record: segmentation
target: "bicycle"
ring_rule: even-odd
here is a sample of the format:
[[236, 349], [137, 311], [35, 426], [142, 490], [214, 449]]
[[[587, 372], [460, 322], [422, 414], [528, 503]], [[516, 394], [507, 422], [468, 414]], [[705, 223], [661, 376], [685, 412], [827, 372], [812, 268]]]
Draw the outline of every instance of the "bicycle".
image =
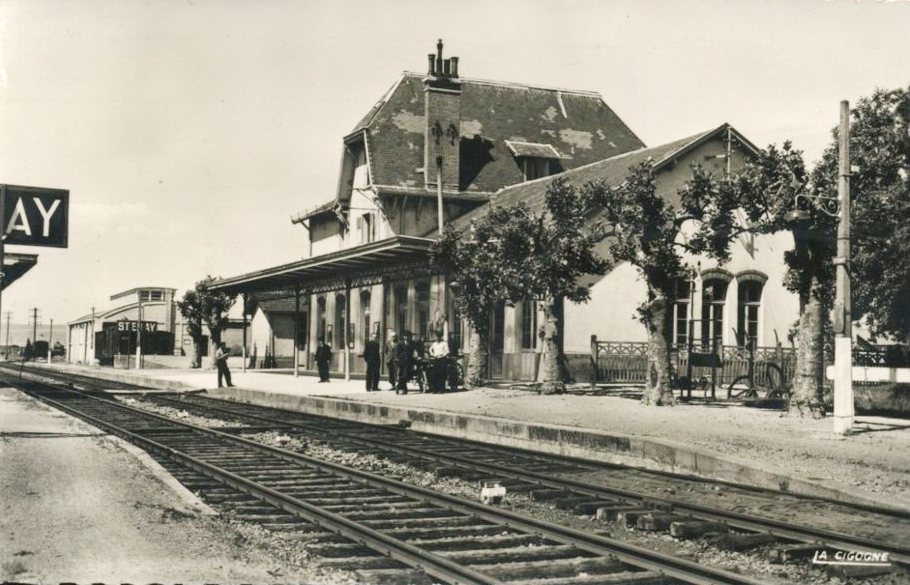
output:
[[738, 398], [769, 399], [778, 398], [788, 401], [790, 392], [784, 383], [784, 377], [782, 368], [776, 364], [769, 362], [765, 363], [755, 364], [750, 368], [751, 372], [737, 377], [728, 386], [727, 390], [728, 398]]

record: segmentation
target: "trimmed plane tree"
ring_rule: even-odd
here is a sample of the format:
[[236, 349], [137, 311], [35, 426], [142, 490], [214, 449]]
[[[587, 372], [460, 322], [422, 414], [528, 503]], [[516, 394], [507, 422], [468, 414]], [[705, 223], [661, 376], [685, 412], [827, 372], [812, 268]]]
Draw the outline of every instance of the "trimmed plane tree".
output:
[[795, 246], [784, 254], [783, 259], [787, 267], [784, 286], [798, 296], [800, 309], [797, 329], [798, 347], [789, 407], [790, 414], [817, 418], [823, 416], [822, 390], [825, 337], [827, 314], [833, 302], [834, 265], [832, 261], [836, 245], [836, 219], [798, 195], [815, 197], [831, 213], [830, 198], [836, 195], [836, 181], [832, 195], [828, 182], [818, 180], [817, 172], [807, 173], [801, 152], [792, 148], [788, 141], [780, 147], [770, 146], [745, 168], [736, 181], [739, 198], [747, 208], [756, 230], [764, 234], [792, 230]]
[[[910, 234], [906, 220], [910, 211], [910, 88], [893, 90], [878, 90], [872, 96], [860, 99], [851, 113], [850, 147], [852, 163], [860, 168], [852, 174], [851, 283], [854, 321], [864, 318], [873, 335], [885, 335], [910, 343], [910, 259], [906, 252], [910, 245]], [[829, 309], [833, 305], [836, 245], [836, 230], [838, 167], [838, 130], [832, 131], [832, 141], [807, 179], [801, 156], [787, 144], [778, 150], [771, 148], [762, 160], [764, 168], [751, 168], [746, 189], [752, 193], [763, 192], [771, 195], [764, 231], [793, 230], [796, 244], [784, 257], [788, 270], [785, 285], [800, 298], [799, 347], [790, 404], [791, 415], [823, 417], [823, 368]], [[796, 207], [804, 212], [799, 222], [794, 222], [786, 213]], [[811, 205], [797, 193], [814, 198], [816, 203]]]
[[228, 323], [228, 312], [235, 302], [238, 295], [221, 291], [213, 291], [209, 286], [214, 279], [209, 275], [204, 280], [197, 282], [194, 289], [188, 290], [184, 293], [182, 299], [177, 302], [178, 308], [184, 318], [187, 331], [193, 341], [193, 353], [191, 367], [196, 368], [201, 367], [202, 350], [205, 338], [203, 325], [207, 327], [210, 333], [212, 343], [218, 345], [221, 340], [221, 333], [226, 327]]
[[490, 316], [495, 304], [507, 301], [538, 301], [544, 314], [544, 323], [539, 334], [543, 342], [542, 369], [542, 392], [547, 394], [564, 392], [564, 382], [560, 370], [558, 339], [558, 304], [564, 299], [578, 303], [590, 300], [590, 287], [580, 283], [582, 276], [604, 274], [610, 266], [610, 262], [596, 253], [594, 246], [607, 236], [607, 227], [595, 217], [599, 204], [599, 190], [588, 187], [576, 188], [563, 179], [556, 179], [547, 188], [545, 210], [532, 212], [522, 203], [506, 206], [494, 206], [465, 232], [448, 227], [432, 249], [431, 257], [434, 266], [459, 283], [456, 307], [468, 322], [472, 334], [467, 377], [474, 386], [482, 382], [487, 353]]
[[[852, 199], [851, 264], [851, 282], [854, 320], [863, 319], [873, 335], [889, 337], [910, 344], [910, 253], [910, 148], [910, 87], [891, 90], [878, 90], [870, 96], [858, 100], [851, 112], [850, 152], [852, 164], [859, 168], [850, 177]], [[831, 143], [825, 150], [821, 161], [812, 172], [813, 183], [826, 193], [837, 195], [837, 137], [836, 129]]]
[[[717, 177], [698, 166], [693, 166], [690, 178], [677, 193], [678, 204], [671, 202], [664, 193], [659, 193], [652, 161], [645, 161], [631, 169], [626, 181], [615, 189], [601, 183], [597, 186], [605, 220], [615, 228], [610, 243], [610, 252], [615, 262], [628, 262], [636, 269], [646, 285], [646, 298], [638, 310], [638, 317], [648, 331], [648, 375], [641, 403], [648, 405], [674, 405], [675, 401], [670, 382], [671, 369], [668, 334], [672, 305], [678, 280], [687, 273], [685, 257], [713, 258], [722, 263], [729, 259], [731, 244], [741, 234], [755, 231], [764, 209], [750, 197], [751, 192], [737, 184], [737, 177]], [[746, 222], [738, 216], [744, 212]]]

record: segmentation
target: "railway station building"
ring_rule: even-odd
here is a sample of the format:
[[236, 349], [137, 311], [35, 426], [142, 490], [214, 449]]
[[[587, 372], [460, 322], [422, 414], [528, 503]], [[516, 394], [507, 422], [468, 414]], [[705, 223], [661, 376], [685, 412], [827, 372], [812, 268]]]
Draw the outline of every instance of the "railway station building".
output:
[[[322, 204], [298, 216], [294, 221], [309, 231], [309, 243], [301, 260], [219, 280], [213, 288], [243, 294], [244, 319], [252, 319], [247, 345], [257, 358], [254, 364], [294, 367], [295, 373], [315, 370], [314, 354], [317, 340], [323, 337], [333, 348], [332, 372], [350, 376], [366, 369], [359, 356], [369, 335], [376, 334], [386, 341], [393, 332], [411, 331], [418, 339], [431, 339], [435, 330], [447, 331], [451, 345], [463, 349], [468, 337], [452, 301], [457, 291], [448, 277], [431, 271], [427, 253], [437, 235], [437, 215], [463, 229], [494, 206], [522, 202], [535, 212], [543, 209], [547, 185], [557, 176], [577, 185], [596, 179], [617, 187], [635, 164], [650, 159], [655, 165], [660, 192], [672, 199], [689, 175], [690, 165], [697, 163], [719, 173], [740, 167], [758, 149], [728, 123], [664, 145], [648, 148], [597, 93], [461, 78], [457, 58], [443, 59], [441, 42], [423, 74], [405, 72], [342, 140], [338, 190]], [[781, 234], [743, 239], [734, 247], [732, 260], [721, 267], [706, 259], [693, 258], [674, 310], [672, 340], [680, 344], [695, 336], [700, 343], [741, 344], [747, 336], [759, 345], [772, 345], [787, 333], [798, 316], [798, 300], [783, 288], [783, 252], [792, 246], [792, 235]], [[591, 338], [617, 342], [645, 342], [647, 333], [634, 315], [647, 290], [631, 266], [621, 264], [604, 277], [592, 277], [592, 299], [585, 305], [563, 304], [561, 345], [574, 376], [582, 381], [590, 368]], [[543, 317], [533, 300], [501, 304], [491, 315], [490, 374], [494, 379], [533, 380], [538, 376], [542, 348], [537, 331]]]

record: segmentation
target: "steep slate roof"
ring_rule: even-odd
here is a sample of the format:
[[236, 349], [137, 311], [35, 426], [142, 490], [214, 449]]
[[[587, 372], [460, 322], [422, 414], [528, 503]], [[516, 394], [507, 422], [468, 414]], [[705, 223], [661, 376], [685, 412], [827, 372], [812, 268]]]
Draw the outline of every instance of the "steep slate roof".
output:
[[[456, 227], [467, 227], [472, 219], [477, 219], [487, 214], [492, 205], [510, 205], [522, 202], [533, 212], [538, 213], [545, 208], [546, 191], [550, 183], [558, 177], [564, 178], [574, 185], [579, 186], [594, 180], [604, 180], [609, 186], [617, 186], [623, 183], [633, 167], [649, 159], [654, 160], [655, 168], [659, 169], [709, 139], [730, 130], [737, 142], [752, 152], [758, 152], [758, 148], [727, 124], [723, 124], [717, 128], [662, 145], [650, 148], [644, 148], [616, 156], [561, 173], [504, 188], [495, 194], [488, 204], [461, 216], [451, 223]], [[435, 237], [437, 232], [434, 230], [425, 237]]]
[[[461, 164], [460, 189], [469, 192], [491, 192], [522, 181], [524, 175], [504, 141], [508, 140], [552, 145], [563, 157], [563, 168], [574, 168], [645, 146], [596, 93], [550, 89], [461, 78]], [[425, 101], [423, 74], [405, 73], [392, 88], [357, 125], [351, 134], [366, 130], [372, 183], [382, 190], [382, 186], [424, 188], [425, 175], [417, 170], [424, 167]]]

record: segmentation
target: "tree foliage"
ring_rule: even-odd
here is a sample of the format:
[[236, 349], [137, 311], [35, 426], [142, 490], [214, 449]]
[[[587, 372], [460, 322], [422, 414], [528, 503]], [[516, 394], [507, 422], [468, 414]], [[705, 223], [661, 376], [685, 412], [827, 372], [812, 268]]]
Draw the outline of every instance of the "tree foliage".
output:
[[[852, 164], [859, 168], [850, 178], [852, 206], [851, 261], [851, 282], [853, 297], [853, 320], [864, 318], [872, 333], [910, 342], [910, 220], [910, 87], [892, 90], [879, 90], [857, 102], [851, 113], [850, 151]], [[812, 176], [819, 190], [836, 195], [838, 166], [837, 133], [835, 128], [832, 142], [826, 149]]]
[[587, 301], [590, 296], [589, 286], [580, 282], [585, 274], [604, 274], [609, 267], [609, 262], [597, 254], [593, 247], [606, 236], [606, 226], [593, 216], [599, 207], [599, 191], [588, 186], [578, 189], [563, 179], [556, 179], [547, 188], [545, 210], [532, 213], [524, 203], [506, 206], [492, 206], [488, 214], [475, 221], [467, 232], [449, 227], [433, 247], [431, 257], [434, 267], [456, 278], [459, 285], [455, 306], [481, 336], [488, 335], [490, 314], [496, 304], [505, 301], [540, 301], [546, 317], [542, 335], [545, 347], [544, 382], [545, 391], [561, 392], [562, 384], [558, 370], [556, 339], [556, 305], [562, 297], [576, 303]]
[[[747, 219], [761, 217], [762, 204], [751, 199], [735, 178], [716, 176], [697, 164], [691, 167], [691, 175], [673, 199], [670, 194], [659, 192], [652, 161], [645, 161], [631, 169], [626, 181], [616, 189], [599, 182], [596, 186], [601, 195], [604, 219], [615, 228], [610, 250], [616, 262], [629, 262], [642, 276], [647, 288], [647, 299], [638, 309], [640, 319], [649, 331], [649, 379], [642, 401], [647, 404], [674, 404], [674, 398], [669, 385], [669, 350], [666, 334], [671, 305], [678, 280], [687, 273], [686, 258], [695, 256], [713, 258], [723, 262], [729, 259], [731, 244], [738, 235], [756, 230], [753, 224], [738, 217], [739, 210], [743, 210]], [[756, 173], [755, 180], [767, 180]]]
[[214, 279], [208, 275], [204, 280], [197, 282], [194, 289], [187, 290], [177, 304], [184, 319], [187, 332], [194, 341], [193, 367], [199, 367], [201, 362], [201, 345], [204, 339], [204, 325], [208, 328], [213, 343], [217, 345], [220, 341], [222, 331], [226, 328], [228, 321], [228, 312], [235, 302], [237, 294], [211, 290], [210, 285]]

